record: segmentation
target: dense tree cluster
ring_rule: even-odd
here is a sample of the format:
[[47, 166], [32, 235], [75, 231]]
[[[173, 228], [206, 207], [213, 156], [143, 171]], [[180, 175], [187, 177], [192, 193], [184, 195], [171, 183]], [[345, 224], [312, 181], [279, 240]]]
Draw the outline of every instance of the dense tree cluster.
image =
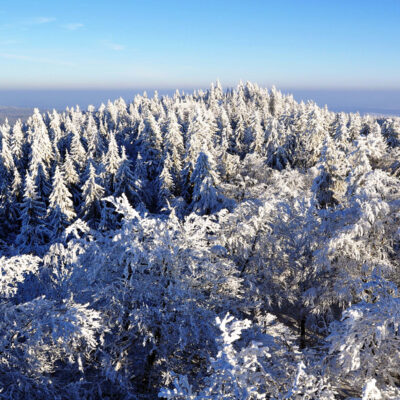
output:
[[249, 83], [224, 92], [218, 82], [206, 91], [163, 97], [136, 96], [129, 105], [121, 99], [86, 111], [74, 108], [42, 115], [37, 108], [27, 122], [0, 125], [0, 338], [0, 398], [9, 399], [189, 399], [400, 399], [400, 229], [400, 118], [381, 119], [357, 114], [333, 113], [312, 103], [297, 103], [293, 97]]

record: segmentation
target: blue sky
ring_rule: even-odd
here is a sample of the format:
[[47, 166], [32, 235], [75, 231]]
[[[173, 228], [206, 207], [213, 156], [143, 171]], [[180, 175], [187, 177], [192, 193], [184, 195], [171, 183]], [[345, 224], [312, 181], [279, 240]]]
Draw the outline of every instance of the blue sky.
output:
[[218, 78], [226, 86], [249, 80], [268, 86], [273, 84], [282, 88], [345, 88], [400, 89], [400, 0], [343, 0], [327, 1], [291, 0], [257, 1], [189, 0], [63, 1], [33, 0], [25, 1], [0, 1], [0, 89], [59, 88], [164, 88], [204, 87]]

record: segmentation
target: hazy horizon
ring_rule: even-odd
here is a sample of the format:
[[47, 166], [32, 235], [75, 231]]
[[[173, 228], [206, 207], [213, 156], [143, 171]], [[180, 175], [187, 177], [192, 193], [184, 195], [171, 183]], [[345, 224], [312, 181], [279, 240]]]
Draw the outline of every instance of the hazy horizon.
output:
[[[11, 108], [32, 109], [36, 107], [43, 111], [55, 109], [62, 111], [69, 107], [74, 107], [78, 104], [81, 109], [85, 109], [90, 105], [97, 107], [102, 103], [122, 97], [127, 102], [132, 101], [135, 95], [142, 94], [145, 90], [151, 98], [154, 94], [154, 88], [146, 89], [142, 88], [116, 89], [58, 89], [0, 90], [0, 108]], [[314, 101], [320, 106], [327, 105], [330, 110], [336, 112], [358, 112], [365, 114], [400, 115], [400, 90], [336, 89], [307, 89], [277, 88], [286, 94], [293, 94], [296, 101]], [[157, 89], [160, 96], [174, 94], [175, 89], [164, 89]], [[195, 89], [208, 89], [204, 88], [179, 88], [180, 92], [190, 93]]]

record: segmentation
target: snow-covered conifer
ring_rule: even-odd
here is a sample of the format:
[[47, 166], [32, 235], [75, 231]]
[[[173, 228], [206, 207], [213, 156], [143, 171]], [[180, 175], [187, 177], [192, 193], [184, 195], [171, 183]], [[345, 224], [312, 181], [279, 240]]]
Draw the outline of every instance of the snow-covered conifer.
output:
[[30, 161], [34, 160], [38, 162], [43, 162], [46, 166], [50, 166], [50, 162], [54, 159], [53, 148], [49, 135], [47, 128], [43, 120], [42, 116], [36, 107], [32, 116], [28, 121], [29, 133], [29, 140], [31, 144], [31, 159]]
[[120, 163], [117, 171], [115, 175], [114, 184], [114, 194], [117, 198], [123, 194], [125, 194], [128, 200], [134, 205], [138, 203], [139, 197], [137, 191], [138, 189], [134, 174], [133, 173], [131, 167], [131, 163], [126, 154], [125, 147], [122, 147], [122, 151]]
[[76, 185], [79, 181], [79, 176], [76, 170], [73, 160], [68, 151], [66, 151], [65, 156], [64, 162], [62, 166], [62, 172], [65, 179], [66, 184], [69, 185]]
[[121, 163], [121, 158], [120, 158], [118, 146], [114, 135], [112, 134], [109, 141], [108, 150], [104, 157], [105, 170], [107, 178], [107, 183], [111, 192], [113, 192], [115, 188], [114, 179], [115, 181], [115, 175], [117, 172]]
[[[95, 120], [92, 114], [89, 114], [87, 118], [86, 127], [85, 126], [84, 136], [87, 141], [88, 155], [96, 160], [100, 160], [105, 151], [104, 143], [99, 131]], [[71, 155], [74, 157], [75, 152], [71, 147]]]
[[29, 172], [28, 171], [25, 178], [23, 202], [21, 206], [21, 213], [20, 217], [21, 227], [20, 232], [16, 239], [16, 243], [26, 250], [35, 249], [36, 246], [44, 244], [48, 239], [50, 233], [45, 223], [46, 209], [45, 203], [38, 197], [34, 181]]
[[265, 151], [264, 147], [265, 141], [265, 133], [261, 125], [261, 122], [260, 117], [258, 112], [256, 111], [253, 115], [251, 122], [252, 138], [253, 136], [254, 141], [252, 145], [254, 151], [258, 154], [263, 157], [265, 157]]
[[82, 168], [87, 159], [87, 157], [86, 153], [79, 136], [77, 133], [73, 132], [71, 142], [70, 153], [72, 160], [80, 167], [78, 168]]
[[95, 169], [94, 162], [89, 160], [87, 171], [86, 175], [87, 177], [82, 187], [82, 196], [83, 202], [81, 211], [83, 218], [96, 222], [100, 219], [101, 215], [101, 200], [104, 195], [104, 188], [98, 183], [99, 179]]
[[17, 120], [13, 128], [12, 129], [12, 134], [10, 139], [11, 145], [11, 149], [14, 159], [18, 165], [20, 165], [22, 160], [23, 154], [23, 147], [25, 135], [22, 129], [22, 124], [21, 120]]
[[174, 183], [173, 178], [171, 172], [173, 165], [170, 155], [167, 153], [163, 163], [163, 167], [159, 179], [159, 200], [160, 208], [164, 208], [166, 204], [165, 204], [167, 200], [171, 200], [174, 189]]
[[64, 175], [59, 167], [57, 166], [54, 173], [53, 180], [52, 191], [49, 197], [49, 208], [52, 209], [59, 207], [60, 210], [67, 218], [69, 220], [73, 219], [76, 215], [75, 211], [73, 207], [72, 196], [67, 187]]
[[225, 199], [224, 197], [218, 188], [219, 178], [215, 170], [215, 166], [211, 162], [209, 157], [204, 152], [200, 152], [197, 159], [190, 181], [193, 186], [192, 200], [191, 207], [193, 211], [201, 214], [210, 214], [222, 208]]
[[51, 191], [51, 184], [49, 174], [46, 168], [40, 160], [38, 163], [30, 165], [29, 170], [31, 175], [35, 181], [36, 192], [39, 198], [46, 203], [47, 203], [49, 195]]
[[282, 94], [281, 92], [277, 90], [275, 86], [274, 85], [271, 89], [269, 96], [269, 111], [273, 117], [279, 117], [281, 113], [283, 108], [282, 99]]

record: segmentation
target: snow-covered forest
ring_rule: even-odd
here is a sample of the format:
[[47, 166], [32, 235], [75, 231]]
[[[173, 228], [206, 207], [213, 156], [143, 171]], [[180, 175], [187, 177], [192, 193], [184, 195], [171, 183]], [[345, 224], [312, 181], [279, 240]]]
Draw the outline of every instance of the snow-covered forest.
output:
[[139, 95], [128, 105], [122, 99], [85, 111], [75, 108], [43, 114], [36, 109], [27, 122], [1, 125], [0, 238], [0, 399], [272, 399], [400, 399], [400, 118], [380, 118], [332, 112], [313, 103], [299, 103], [275, 89], [268, 90], [247, 82], [224, 92], [218, 82], [208, 90], [166, 97]]

